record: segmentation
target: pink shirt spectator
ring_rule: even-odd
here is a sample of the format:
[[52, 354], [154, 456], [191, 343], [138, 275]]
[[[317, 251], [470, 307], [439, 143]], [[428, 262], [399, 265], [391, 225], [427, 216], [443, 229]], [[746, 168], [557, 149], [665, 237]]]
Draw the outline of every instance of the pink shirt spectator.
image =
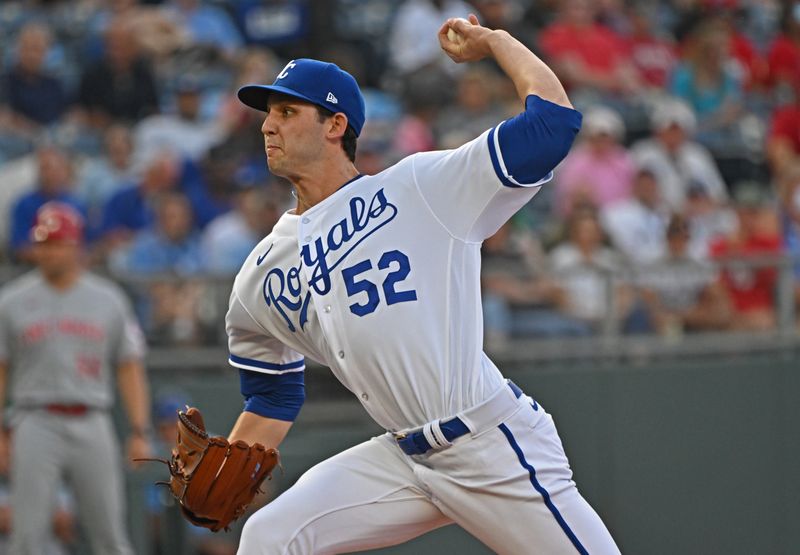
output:
[[570, 212], [573, 200], [577, 197], [588, 196], [599, 209], [616, 201], [630, 198], [632, 181], [636, 171], [636, 167], [631, 157], [623, 147], [618, 146], [600, 157], [585, 145], [581, 145], [568, 155], [557, 173], [556, 198], [558, 213], [563, 217]]
[[603, 106], [595, 106], [585, 112], [580, 136], [581, 141], [566, 158], [556, 173], [556, 208], [559, 215], [564, 216], [570, 214], [576, 200], [587, 201], [599, 208], [630, 197], [636, 168], [632, 158], [621, 144], [625, 134], [623, 119], [613, 109]]

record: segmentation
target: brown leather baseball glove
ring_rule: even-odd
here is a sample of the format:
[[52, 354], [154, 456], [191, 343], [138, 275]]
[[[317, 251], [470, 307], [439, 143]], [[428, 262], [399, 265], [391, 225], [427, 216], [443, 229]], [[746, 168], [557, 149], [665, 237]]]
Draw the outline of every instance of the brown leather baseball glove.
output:
[[178, 425], [177, 444], [168, 463], [171, 477], [168, 483], [171, 492], [180, 504], [185, 517], [195, 525], [208, 528], [215, 532], [229, 527], [230, 523], [240, 517], [258, 492], [263, 481], [279, 463], [279, 452], [275, 449], [266, 449], [260, 444], [249, 445], [242, 441], [228, 442], [224, 437], [208, 437], [201, 413], [196, 407], [188, 408], [178, 413]]

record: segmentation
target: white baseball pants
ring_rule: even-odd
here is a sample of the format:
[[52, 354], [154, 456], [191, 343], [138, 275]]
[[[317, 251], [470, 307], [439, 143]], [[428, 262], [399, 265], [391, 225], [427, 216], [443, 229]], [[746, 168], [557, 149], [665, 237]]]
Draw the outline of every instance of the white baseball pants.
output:
[[390, 433], [374, 438], [326, 460], [310, 469], [287, 491], [251, 516], [244, 527], [238, 555], [317, 555], [356, 552], [398, 544], [445, 525], [457, 523], [497, 553], [512, 555], [586, 553], [593, 555], [619, 554], [617, 546], [598, 515], [579, 494], [551, 416], [525, 395], [517, 399], [507, 386], [489, 401], [487, 409], [462, 418], [473, 432], [456, 439], [450, 448], [412, 456], [404, 454]]

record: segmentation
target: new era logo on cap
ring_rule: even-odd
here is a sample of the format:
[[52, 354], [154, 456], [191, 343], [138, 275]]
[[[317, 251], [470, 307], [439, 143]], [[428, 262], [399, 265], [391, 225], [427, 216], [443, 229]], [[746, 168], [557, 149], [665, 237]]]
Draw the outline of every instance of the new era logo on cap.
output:
[[358, 137], [364, 124], [365, 118], [365, 102], [358, 85], [354, 78], [334, 64], [311, 59], [297, 59], [289, 62], [281, 71], [272, 85], [247, 85], [238, 90], [238, 97], [243, 103], [258, 110], [266, 111], [269, 95], [274, 92], [294, 97], [338, 113], [343, 113], [347, 116], [348, 122]]

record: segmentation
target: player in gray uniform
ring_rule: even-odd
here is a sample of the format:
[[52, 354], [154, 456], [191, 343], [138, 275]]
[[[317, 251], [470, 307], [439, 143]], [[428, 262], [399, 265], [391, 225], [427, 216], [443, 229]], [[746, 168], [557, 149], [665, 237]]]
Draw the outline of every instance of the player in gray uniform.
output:
[[[60, 478], [65, 475], [75, 492], [79, 517], [95, 555], [127, 555], [133, 553], [124, 528], [124, 502], [119, 449], [109, 411], [115, 403], [112, 388], [115, 375], [132, 429], [127, 448], [129, 458], [150, 456], [148, 436], [150, 426], [148, 386], [142, 360], [146, 344], [128, 302], [117, 286], [104, 279], [84, 271], [81, 261], [83, 222], [79, 213], [64, 203], [50, 202], [40, 207], [31, 233], [37, 268], [4, 286], [0, 291], [0, 401], [5, 401], [6, 388], [10, 391], [12, 414], [11, 504], [14, 510], [10, 554], [15, 555], [42, 555]], [[0, 439], [0, 462], [8, 464], [9, 444]]]

